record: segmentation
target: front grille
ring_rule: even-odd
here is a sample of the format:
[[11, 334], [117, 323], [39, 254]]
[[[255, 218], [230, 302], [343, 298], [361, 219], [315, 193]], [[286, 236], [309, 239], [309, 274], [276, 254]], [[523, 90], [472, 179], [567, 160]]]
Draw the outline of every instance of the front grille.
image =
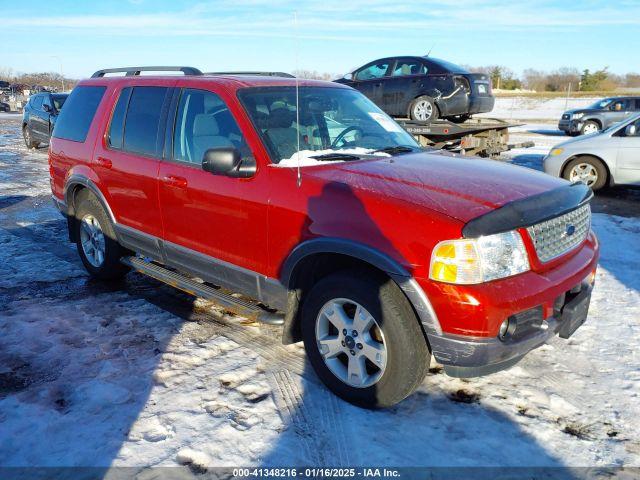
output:
[[544, 222], [528, 227], [527, 230], [533, 242], [538, 257], [541, 262], [547, 262], [564, 254], [575, 248], [585, 240], [589, 232], [591, 221], [591, 210], [588, 204], [568, 213]]

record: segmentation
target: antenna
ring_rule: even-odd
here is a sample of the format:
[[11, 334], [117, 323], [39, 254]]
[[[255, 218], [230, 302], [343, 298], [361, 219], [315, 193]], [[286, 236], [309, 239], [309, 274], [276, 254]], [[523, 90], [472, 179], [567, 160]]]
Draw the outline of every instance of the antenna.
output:
[[436, 42], [434, 42], [432, 46], [429, 50], [426, 56], [427, 57], [429, 57], [431, 52], [435, 46], [436, 44]]
[[296, 72], [295, 83], [296, 105], [296, 126], [297, 148], [296, 159], [297, 157], [297, 186], [300, 187], [301, 185], [300, 152], [300, 125], [299, 118], [300, 120], [299, 111], [299, 81], [298, 77], [299, 71], [299, 52], [298, 43], [299, 39], [298, 32], [298, 24], [297, 11], [294, 11], [294, 28], [295, 66]]

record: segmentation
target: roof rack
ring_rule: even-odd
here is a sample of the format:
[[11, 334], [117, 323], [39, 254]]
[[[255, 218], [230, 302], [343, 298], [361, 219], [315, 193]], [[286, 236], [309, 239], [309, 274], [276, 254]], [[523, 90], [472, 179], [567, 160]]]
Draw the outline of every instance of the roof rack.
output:
[[179, 71], [183, 72], [185, 76], [191, 76], [202, 75], [202, 72], [198, 68], [183, 66], [148, 66], [144, 67], [128, 67], [107, 69], [97, 70], [90, 78], [100, 78], [110, 73], [124, 73], [128, 76], [137, 76], [144, 71], [154, 71], [158, 72], [173, 71]]
[[259, 71], [228, 71], [224, 72], [206, 72], [205, 75], [228, 75], [232, 76], [235, 75], [262, 76], [278, 77], [291, 78], [295, 78], [295, 76], [291, 74], [283, 72]]

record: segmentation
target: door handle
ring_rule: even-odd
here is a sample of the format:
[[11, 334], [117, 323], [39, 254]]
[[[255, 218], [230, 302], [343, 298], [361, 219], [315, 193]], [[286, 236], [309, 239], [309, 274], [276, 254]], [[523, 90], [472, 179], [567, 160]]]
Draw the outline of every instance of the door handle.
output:
[[102, 157], [99, 156], [98, 158], [97, 156], [96, 163], [99, 165], [105, 168], [110, 169], [112, 168], [112, 163], [109, 159]]
[[170, 186], [171, 186], [179, 188], [186, 188], [188, 184], [186, 178], [177, 176], [169, 175], [166, 176], [162, 178], [162, 182]]

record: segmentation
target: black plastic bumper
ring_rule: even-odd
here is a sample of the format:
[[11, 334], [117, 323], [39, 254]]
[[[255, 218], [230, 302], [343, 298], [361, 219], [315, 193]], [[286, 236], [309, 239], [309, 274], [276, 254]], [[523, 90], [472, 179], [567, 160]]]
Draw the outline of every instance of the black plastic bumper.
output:
[[[565, 296], [554, 315], [545, 321], [542, 320], [542, 309], [539, 309], [540, 321], [527, 325], [526, 335], [501, 340], [497, 338], [473, 337], [446, 334], [429, 337], [433, 355], [440, 362], [449, 376], [466, 378], [486, 375], [509, 368], [522, 359], [527, 353], [543, 344], [556, 334], [563, 338], [569, 338], [586, 320], [593, 286], [584, 281]], [[579, 290], [577, 293], [570, 293]]]

